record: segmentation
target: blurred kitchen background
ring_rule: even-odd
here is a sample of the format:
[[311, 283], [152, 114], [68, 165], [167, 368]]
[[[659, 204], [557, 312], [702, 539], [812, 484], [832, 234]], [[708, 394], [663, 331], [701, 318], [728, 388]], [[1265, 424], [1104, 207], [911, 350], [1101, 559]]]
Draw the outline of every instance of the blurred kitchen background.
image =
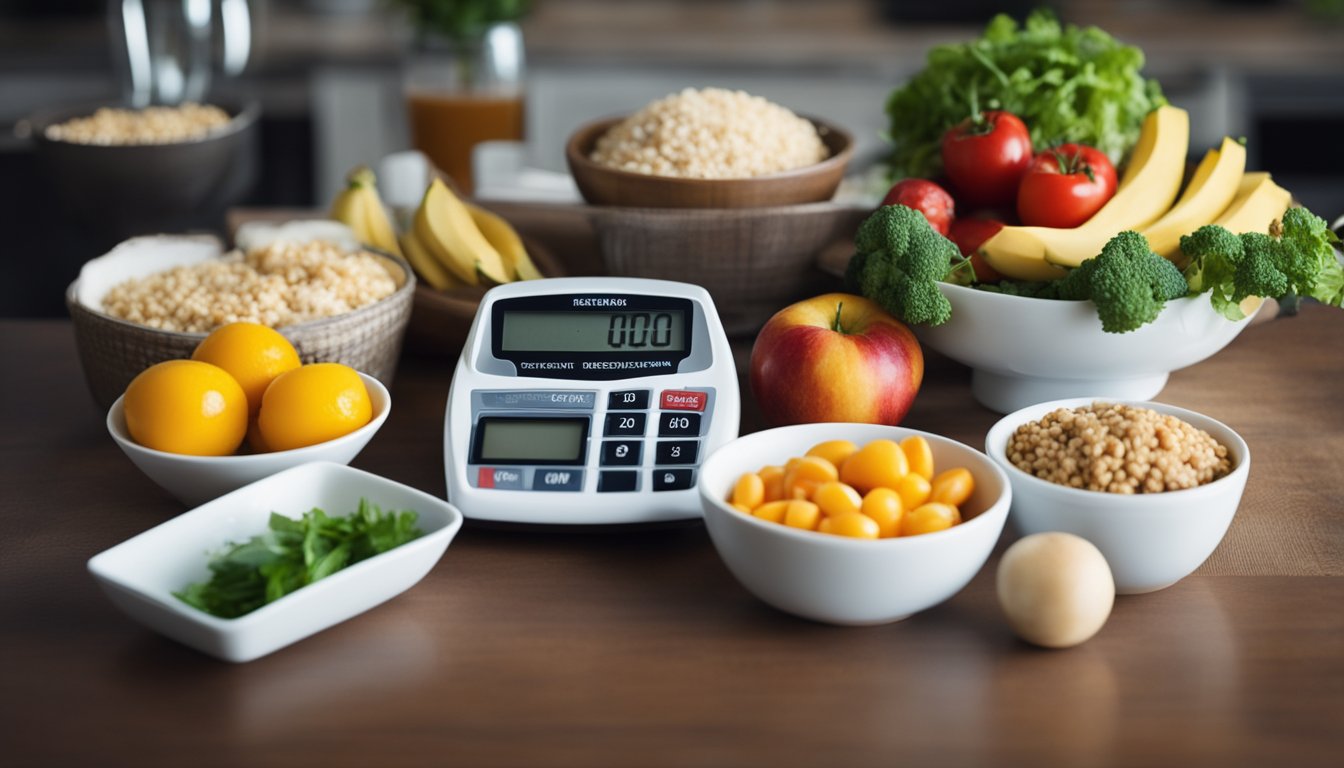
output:
[[[1023, 17], [1033, 6], [1048, 5], [1066, 22], [1097, 25], [1147, 53], [1146, 75], [1160, 79], [1168, 99], [1192, 112], [1192, 151], [1201, 152], [1225, 135], [1248, 137], [1251, 168], [1270, 170], [1299, 200], [1331, 221], [1344, 212], [1344, 0], [1061, 0], [1046, 3], [964, 0], [534, 0], [520, 24], [524, 42], [524, 157], [527, 167], [564, 171], [563, 142], [572, 129], [591, 118], [625, 112], [688, 85], [741, 88], [804, 113], [821, 115], [850, 129], [858, 140], [857, 166], [878, 162], [884, 153], [885, 101], [889, 91], [922, 66], [929, 46], [974, 37], [997, 10]], [[216, 29], [245, 10], [246, 48], [212, 37], [210, 101], [260, 103], [259, 161], [250, 188], [237, 203], [252, 207], [325, 208], [350, 167], [411, 146], [404, 86], [414, 34], [401, 8], [388, 0], [171, 0], [187, 8], [212, 5]], [[105, 252], [110, 243], [62, 209], [26, 135], [26, 118], [40, 110], [121, 97], [123, 68], [108, 0], [0, 0], [0, 219], [6, 226], [0, 265], [0, 317], [63, 316], [63, 292], [84, 261]], [[219, 227], [219, 217], [182, 226]]]

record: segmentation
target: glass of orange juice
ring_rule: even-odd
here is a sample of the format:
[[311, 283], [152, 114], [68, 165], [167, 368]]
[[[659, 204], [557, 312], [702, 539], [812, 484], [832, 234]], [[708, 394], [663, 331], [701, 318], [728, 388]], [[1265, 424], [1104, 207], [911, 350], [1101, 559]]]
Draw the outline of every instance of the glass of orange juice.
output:
[[428, 36], [408, 65], [405, 86], [412, 146], [424, 153], [440, 169], [449, 175], [464, 195], [473, 192], [472, 153], [477, 143], [496, 140], [522, 140], [524, 124], [524, 50], [522, 33], [514, 22], [502, 22], [490, 25], [479, 39], [455, 40]]

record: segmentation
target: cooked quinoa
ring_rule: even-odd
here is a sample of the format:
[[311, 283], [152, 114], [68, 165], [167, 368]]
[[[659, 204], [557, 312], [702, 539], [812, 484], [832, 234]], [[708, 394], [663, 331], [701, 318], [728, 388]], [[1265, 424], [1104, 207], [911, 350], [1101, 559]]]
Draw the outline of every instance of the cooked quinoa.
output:
[[178, 106], [158, 106], [137, 110], [109, 108], [100, 108], [92, 116], [78, 117], [46, 128], [45, 135], [49, 140], [83, 144], [109, 145], [160, 144], [190, 141], [202, 138], [214, 130], [228, 123], [231, 117], [217, 106], [186, 103]]
[[1227, 448], [1205, 432], [1177, 418], [1148, 409], [1118, 404], [1094, 403], [1090, 406], [1055, 410], [1038, 421], [1021, 425], [1008, 440], [1007, 455], [1012, 463], [1023, 471], [1050, 482], [1080, 489], [1123, 494], [1150, 493], [1191, 488], [1214, 481], [1232, 470]]
[[156, 329], [186, 332], [207, 332], [226, 323], [249, 320], [275, 328], [342, 314], [373, 303], [397, 291], [397, 283], [379, 256], [366, 252], [347, 253], [332, 243], [316, 241], [308, 243], [279, 242], [244, 254], [235, 251], [222, 258], [167, 270], [144, 278], [130, 280], [113, 287], [103, 299], [103, 310], [110, 315]]
[[829, 154], [813, 124], [783, 107], [744, 92], [713, 88], [698, 90], [689, 88], [651, 103], [611, 129], [599, 139], [590, 157], [597, 163], [635, 173], [663, 176], [705, 179], [748, 178], [795, 169], [823, 161]]

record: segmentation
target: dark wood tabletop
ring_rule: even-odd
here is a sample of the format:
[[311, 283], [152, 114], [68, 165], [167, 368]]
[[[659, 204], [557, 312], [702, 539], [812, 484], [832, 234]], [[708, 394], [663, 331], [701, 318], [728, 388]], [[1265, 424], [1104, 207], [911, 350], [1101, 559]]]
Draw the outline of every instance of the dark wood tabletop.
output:
[[[1093, 640], [1068, 651], [1042, 651], [1016, 640], [1000, 616], [992, 587], [996, 557], [964, 591], [942, 605], [892, 625], [841, 629], [783, 615], [750, 596], [720, 563], [701, 523], [593, 532], [499, 529], [468, 522], [434, 570], [412, 590], [343, 624], [246, 665], [223, 663], [153, 633], [115, 610], [85, 570], [87, 558], [185, 510], [126, 460], [111, 440], [85, 386], [68, 321], [1, 321], [0, 527], [5, 547], [0, 563], [0, 765], [661, 766], [1065, 765], [1070, 766], [1336, 765], [1344, 745], [1344, 414], [1340, 404], [1344, 312], [1307, 307], [1302, 314], [1253, 326], [1212, 359], [1174, 374], [1158, 399], [1209, 414], [1242, 433], [1255, 459], [1241, 508], [1221, 546], [1196, 574], [1156, 594], [1118, 597], [1110, 621]], [[453, 360], [407, 355], [395, 376], [391, 418], [353, 465], [442, 496], [445, 492], [440, 431]], [[923, 389], [905, 425], [941, 433], [978, 447], [996, 416], [971, 400], [968, 370], [931, 354]], [[746, 391], [745, 429], [760, 425]]]

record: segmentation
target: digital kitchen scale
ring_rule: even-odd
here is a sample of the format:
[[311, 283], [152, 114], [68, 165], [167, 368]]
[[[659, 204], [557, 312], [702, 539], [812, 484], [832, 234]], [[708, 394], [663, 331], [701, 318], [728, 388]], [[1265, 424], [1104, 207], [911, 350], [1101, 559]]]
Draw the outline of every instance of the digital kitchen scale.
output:
[[609, 277], [582, 277], [517, 282], [496, 287], [484, 295], [455, 371], [445, 414], [444, 451], [448, 498], [467, 518], [518, 523], [557, 524], [639, 523], [700, 517], [701, 510], [695, 488], [700, 461], [739, 432], [740, 402], [736, 371], [729, 345], [710, 295], [701, 287], [670, 281]]

